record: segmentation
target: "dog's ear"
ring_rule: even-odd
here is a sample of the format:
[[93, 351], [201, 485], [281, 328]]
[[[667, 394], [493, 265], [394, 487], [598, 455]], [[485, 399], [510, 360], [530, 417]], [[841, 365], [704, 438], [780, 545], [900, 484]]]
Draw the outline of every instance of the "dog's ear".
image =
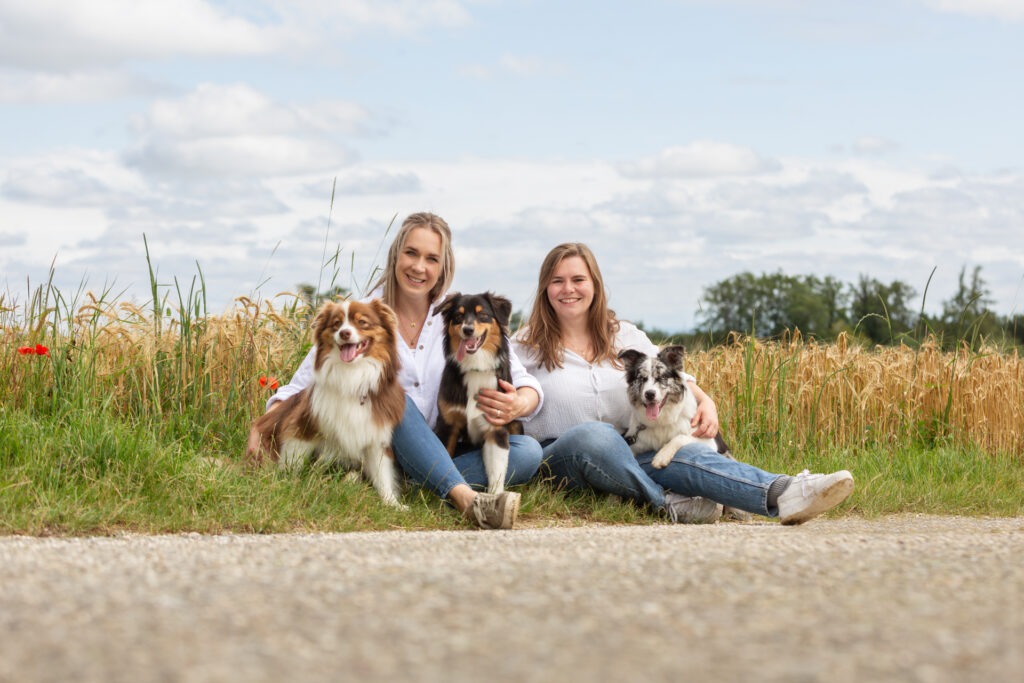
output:
[[485, 292], [484, 296], [488, 301], [501, 328], [507, 332], [512, 310], [512, 305], [511, 301], [504, 297], [489, 292]]
[[627, 349], [622, 351], [618, 354], [618, 358], [623, 361], [627, 369], [633, 367], [642, 361], [647, 356], [644, 353], [634, 349]]
[[683, 345], [669, 345], [659, 351], [658, 358], [669, 367], [681, 372], [683, 368], [685, 349]]
[[393, 310], [380, 299], [371, 300], [371, 306], [380, 318], [384, 326], [390, 330], [392, 335], [396, 335], [398, 327], [397, 317]]
[[315, 343], [324, 327], [329, 323], [335, 305], [332, 301], [327, 301], [319, 309], [314, 319], [312, 327], [312, 334], [314, 343]]
[[446, 297], [441, 304], [436, 307], [435, 312], [443, 317], [447, 317], [448, 313], [454, 305], [455, 301], [462, 297], [459, 292], [453, 292]]

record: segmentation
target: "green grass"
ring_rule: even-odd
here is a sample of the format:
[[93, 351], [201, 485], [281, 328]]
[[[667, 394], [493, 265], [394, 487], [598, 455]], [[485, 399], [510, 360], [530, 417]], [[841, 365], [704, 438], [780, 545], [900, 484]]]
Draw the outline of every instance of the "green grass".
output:
[[[29, 410], [0, 409], [0, 534], [102, 535], [125, 531], [146, 533], [227, 532], [364, 531], [398, 529], [466, 529], [471, 525], [429, 492], [408, 486], [404, 498], [410, 509], [401, 512], [383, 505], [368, 483], [337, 473], [310, 470], [293, 476], [269, 467], [256, 470], [243, 467], [239, 456], [245, 440], [245, 426], [208, 443], [173, 437], [162, 420], [135, 421], [78, 409], [50, 417]], [[766, 470], [794, 473], [806, 467], [813, 471], [852, 470], [858, 482], [854, 495], [832, 515], [857, 514], [869, 517], [897, 513], [1014, 516], [1024, 514], [1024, 471], [1018, 460], [950, 446], [917, 445], [891, 449], [756, 452], [739, 455]], [[663, 523], [655, 514], [608, 496], [558, 491], [542, 479], [523, 487], [522, 524], [526, 526]]]
[[[154, 303], [151, 310], [118, 303], [116, 293], [62, 295], [47, 282], [22, 303], [0, 292], [0, 371], [10, 387], [0, 395], [0, 534], [95, 535], [117, 533], [350, 531], [472, 528], [466, 520], [431, 493], [408, 487], [404, 499], [411, 509], [401, 512], [383, 505], [369, 484], [340, 474], [313, 470], [290, 476], [271, 467], [252, 470], [240, 464], [250, 422], [260, 412], [271, 389], [257, 382], [260, 377], [288, 377], [309, 348], [309, 306], [295, 302], [274, 308], [267, 302], [244, 298], [234, 312], [222, 317], [208, 315], [201, 275], [184, 294], [175, 279], [176, 301], [163, 297], [150, 264]], [[936, 389], [946, 397], [940, 413], [914, 412], [900, 403], [904, 385], [893, 385], [880, 401], [886, 412], [841, 433], [835, 429], [852, 406], [822, 397], [825, 389], [852, 380], [844, 369], [827, 368], [803, 378], [805, 347], [772, 352], [752, 341], [743, 346], [741, 362], [729, 384], [715, 387], [730, 365], [705, 374], [738, 458], [771, 472], [852, 470], [857, 482], [852, 498], [830, 514], [876, 516], [899, 513], [1024, 516], [1024, 482], [1017, 414], [1005, 408], [1018, 406], [1018, 356], [975, 353], [962, 363], [958, 355], [937, 357]], [[522, 526], [665, 523], [649, 510], [592, 492], [565, 493], [541, 477], [523, 488]], [[984, 388], [994, 391], [993, 376], [1001, 374], [1005, 393], [976, 408], [967, 424], [993, 425], [1009, 435], [1007, 452], [976, 445], [974, 436], [991, 432], [957, 427], [950, 415], [954, 386], [961, 387], [972, 370], [985, 378]], [[48, 356], [19, 352], [38, 343], [49, 348]], [[812, 411], [801, 417], [801, 400], [810, 394]], [[884, 423], [893, 406], [906, 420]], [[864, 396], [879, 398], [878, 387], [864, 389]]]

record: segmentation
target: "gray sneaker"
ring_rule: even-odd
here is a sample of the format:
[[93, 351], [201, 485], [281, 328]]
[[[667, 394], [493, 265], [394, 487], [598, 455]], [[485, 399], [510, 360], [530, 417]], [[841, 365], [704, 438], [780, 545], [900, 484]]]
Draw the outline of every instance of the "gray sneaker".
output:
[[498, 494], [478, 493], [471, 506], [468, 515], [480, 529], [513, 529], [517, 518], [521, 497], [519, 493], [506, 491]]
[[822, 474], [811, 474], [807, 469], [793, 479], [777, 500], [778, 513], [783, 525], [801, 524], [842, 503], [850, 494], [854, 487], [854, 481], [850, 472], [845, 470], [826, 475]]
[[723, 506], [709, 499], [701, 497], [690, 497], [672, 492], [665, 492], [665, 510], [670, 520], [676, 523], [714, 523], [722, 516]]

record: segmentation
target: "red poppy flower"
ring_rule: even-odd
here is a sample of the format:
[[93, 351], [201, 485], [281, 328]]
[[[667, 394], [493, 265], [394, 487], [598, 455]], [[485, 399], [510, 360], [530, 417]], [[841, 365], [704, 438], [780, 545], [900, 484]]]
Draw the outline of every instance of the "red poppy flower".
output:
[[41, 344], [36, 344], [34, 351], [37, 355], [42, 355], [49, 356], [50, 354], [49, 349]]
[[269, 379], [265, 376], [260, 376], [258, 381], [259, 381], [260, 386], [263, 387], [267, 386], [268, 380]]
[[276, 378], [271, 377], [270, 379], [269, 377], [269, 385], [271, 389], [276, 391], [279, 387], [279, 383], [276, 379]]
[[27, 355], [34, 354], [36, 350], [31, 347], [18, 347], [17, 352], [21, 355]]

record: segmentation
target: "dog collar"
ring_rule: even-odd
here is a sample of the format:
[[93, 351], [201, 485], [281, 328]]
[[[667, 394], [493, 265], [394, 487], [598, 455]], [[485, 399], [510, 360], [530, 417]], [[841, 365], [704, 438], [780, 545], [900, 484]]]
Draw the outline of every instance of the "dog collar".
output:
[[637, 440], [640, 431], [646, 429], [646, 425], [641, 424], [637, 426], [636, 432], [631, 435], [624, 432], [623, 437], [627, 444], [631, 446], [635, 444]]

